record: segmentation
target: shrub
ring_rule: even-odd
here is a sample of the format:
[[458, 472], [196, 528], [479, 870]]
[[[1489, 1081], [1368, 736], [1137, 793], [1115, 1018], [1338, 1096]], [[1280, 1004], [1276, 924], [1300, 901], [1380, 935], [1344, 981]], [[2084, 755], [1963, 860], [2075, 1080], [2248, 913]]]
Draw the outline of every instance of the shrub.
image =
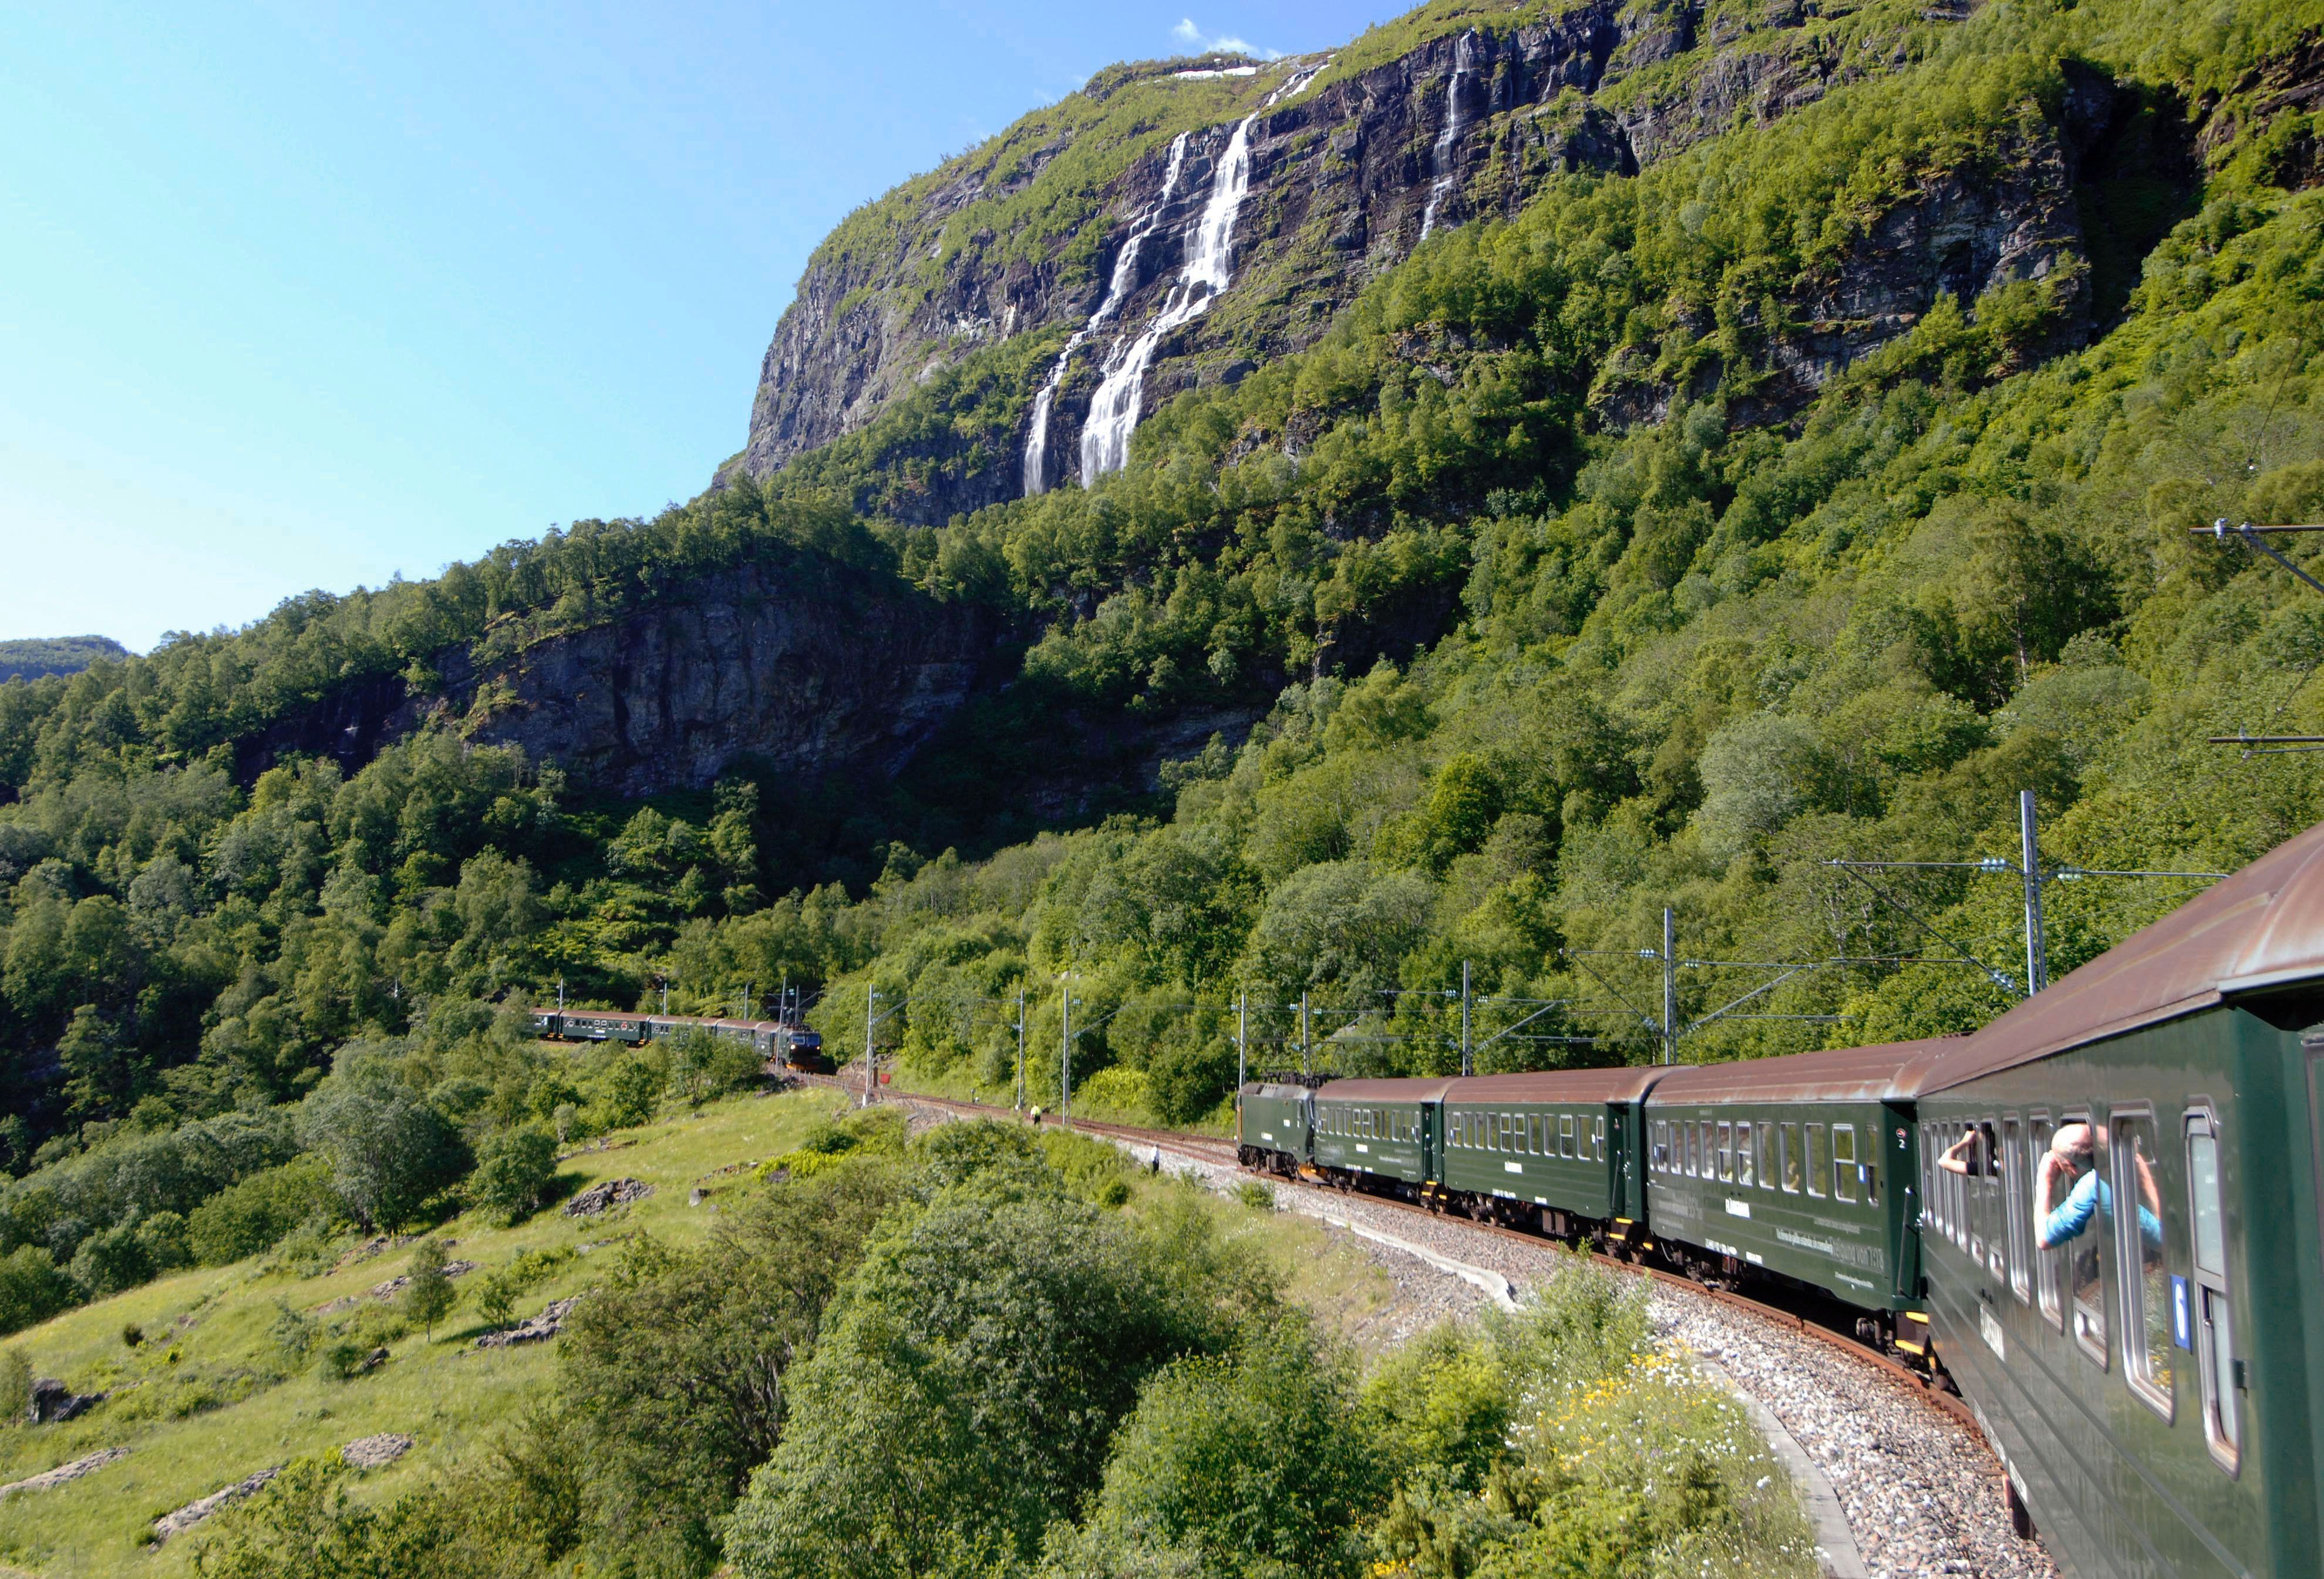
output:
[[33, 1377], [30, 1361], [21, 1348], [0, 1349], [0, 1426], [23, 1424], [29, 1417]]
[[347, 1380], [361, 1373], [370, 1351], [354, 1338], [341, 1337], [323, 1345], [318, 1356], [317, 1367], [318, 1374], [327, 1380]]
[[1355, 1527], [1386, 1495], [1379, 1456], [1354, 1407], [1351, 1378], [1322, 1353], [1303, 1321], [1287, 1318], [1258, 1331], [1231, 1355], [1183, 1359], [1148, 1381], [1113, 1443], [1093, 1522], [1130, 1541], [1201, 1552], [1211, 1574], [1353, 1575], [1364, 1554]]
[[277, 1299], [276, 1316], [269, 1330], [271, 1340], [292, 1365], [302, 1363], [313, 1347], [317, 1334], [316, 1323], [311, 1317], [295, 1309], [287, 1301]]
[[1256, 1211], [1271, 1213], [1276, 1209], [1277, 1202], [1274, 1188], [1263, 1181], [1248, 1179], [1238, 1183], [1233, 1192], [1234, 1198], [1243, 1205]]
[[475, 1286], [474, 1300], [478, 1315], [490, 1326], [496, 1330], [507, 1328], [512, 1321], [514, 1301], [518, 1291], [514, 1279], [504, 1271], [497, 1270], [481, 1274]]

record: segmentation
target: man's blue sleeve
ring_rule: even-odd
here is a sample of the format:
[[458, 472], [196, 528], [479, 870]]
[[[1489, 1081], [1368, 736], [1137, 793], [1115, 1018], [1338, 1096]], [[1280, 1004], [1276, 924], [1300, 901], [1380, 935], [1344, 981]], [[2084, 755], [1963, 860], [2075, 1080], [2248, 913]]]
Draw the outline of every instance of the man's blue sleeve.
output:
[[2043, 1248], [2053, 1247], [2083, 1233], [2097, 1207], [2097, 1173], [2086, 1175], [2075, 1184], [2066, 1198], [2043, 1219], [2040, 1238]]

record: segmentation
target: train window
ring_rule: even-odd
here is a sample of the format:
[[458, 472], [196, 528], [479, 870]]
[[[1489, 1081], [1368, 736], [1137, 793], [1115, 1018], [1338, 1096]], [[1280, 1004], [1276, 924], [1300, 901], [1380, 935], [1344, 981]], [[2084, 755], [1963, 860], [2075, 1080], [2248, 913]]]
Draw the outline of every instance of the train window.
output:
[[1799, 1194], [1802, 1187], [1801, 1167], [1800, 1128], [1796, 1122], [1783, 1122], [1780, 1127], [1782, 1145], [1782, 1188], [1784, 1193]]
[[1809, 1123], [1804, 1126], [1806, 1151], [1804, 1173], [1808, 1196], [1822, 1198], [1827, 1191], [1828, 1162], [1825, 1125], [1821, 1123]]
[[[2135, 1393], [2169, 1420], [2173, 1408], [2172, 1341], [2172, 1283], [2167, 1263], [2167, 1245], [2156, 1165], [2157, 1147], [2152, 1114], [2117, 1113], [2111, 1117], [2110, 1163], [2113, 1224], [2124, 1298], [2125, 1375]], [[2099, 1209], [2104, 1215], [2107, 1204], [2102, 1196]]]
[[1569, 1113], [1558, 1115], [1557, 1154], [1562, 1158], [1572, 1159], [1574, 1155], [1574, 1116]]
[[1699, 1177], [1702, 1154], [1701, 1124], [1690, 1120], [1682, 1125], [1685, 1132], [1686, 1151], [1684, 1171], [1689, 1177]]
[[1665, 1173], [1669, 1172], [1670, 1131], [1669, 1121], [1656, 1120], [1651, 1124], [1650, 1167], [1655, 1173]]
[[2009, 1284], [2020, 1305], [2031, 1303], [2026, 1187], [2026, 1161], [2020, 1122], [2016, 1115], [2004, 1115], [2001, 1123], [2001, 1159]]
[[2238, 1467], [2240, 1445], [2236, 1362], [2226, 1261], [2226, 1236], [2216, 1120], [2206, 1111], [2190, 1113], [2185, 1120], [2193, 1239], [2193, 1332], [2187, 1335], [2196, 1352], [2203, 1397], [2207, 1443], [2215, 1459], [2232, 1473]]
[[1592, 1120], [1591, 1150], [1594, 1160], [1603, 1162], [1606, 1159], [1606, 1118], [1601, 1113]]
[[1732, 1122], [1719, 1122], [1715, 1127], [1715, 1169], [1717, 1177], [1723, 1182], [1733, 1182], [1732, 1139]]
[[1852, 1202], [1856, 1199], [1858, 1180], [1855, 1151], [1856, 1137], [1854, 1125], [1834, 1124], [1831, 1132], [1833, 1196], [1839, 1201]]
[[1756, 1180], [1755, 1152], [1752, 1123], [1743, 1122], [1736, 1125], [1736, 1164], [1737, 1182], [1740, 1187], [1748, 1187], [1754, 1186]]
[[2037, 1199], [2043, 1239], [2063, 1255], [2070, 1331], [2087, 1355], [2103, 1368], [2108, 1364], [2105, 1285], [2106, 1233], [2089, 1231], [2098, 1214], [2097, 1132], [2086, 1114], [2069, 1114], [2053, 1135]]

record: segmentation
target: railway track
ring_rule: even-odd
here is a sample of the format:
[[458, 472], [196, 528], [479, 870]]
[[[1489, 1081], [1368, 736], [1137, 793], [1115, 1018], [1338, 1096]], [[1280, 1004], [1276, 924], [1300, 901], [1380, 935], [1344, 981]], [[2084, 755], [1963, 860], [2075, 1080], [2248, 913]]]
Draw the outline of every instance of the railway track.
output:
[[[1981, 1427], [1964, 1403], [1927, 1377], [1879, 1350], [1797, 1309], [1708, 1287], [1660, 1268], [1591, 1251], [1582, 1251], [1609, 1270], [1647, 1278], [1663, 1286], [1737, 1309], [1827, 1344], [1895, 1382], [1920, 1403], [1950, 1417], [1983, 1440]], [[1389, 1211], [1406, 1214], [1467, 1233], [1498, 1237], [1538, 1249], [1564, 1242], [1510, 1227], [1450, 1214], [1391, 1196], [1344, 1190], [1319, 1178], [1304, 1175], [1293, 1182], [1268, 1174], [1268, 1183], [1288, 1182], [1333, 1196], [1347, 1196]], [[1078, 1131], [1158, 1147], [1206, 1164], [1240, 1170], [1233, 1143], [1219, 1138], [1087, 1121], [1066, 1121], [1065, 1126]], [[1020, 1120], [1018, 1111], [983, 1103], [881, 1088], [873, 1100], [912, 1103], [975, 1117]], [[793, 1073], [793, 1077], [861, 1098], [863, 1088], [839, 1076]], [[1997, 1481], [2004, 1472], [1996, 1460], [1992, 1471]]]

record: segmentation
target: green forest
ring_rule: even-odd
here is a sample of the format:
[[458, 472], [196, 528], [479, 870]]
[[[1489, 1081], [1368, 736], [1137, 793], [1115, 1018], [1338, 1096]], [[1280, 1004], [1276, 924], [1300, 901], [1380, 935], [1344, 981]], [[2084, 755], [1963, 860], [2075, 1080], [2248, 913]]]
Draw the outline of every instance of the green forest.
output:
[[[1080, 1102], [1127, 1116], [1217, 1124], [1234, 1077], [1239, 1002], [1259, 1066], [1407, 1073], [1456, 1067], [1464, 976], [1480, 1068], [1639, 1062], [1656, 1053], [1663, 910], [1689, 962], [1782, 962], [1796, 973], [1692, 964], [1678, 972], [1683, 1021], [1774, 982], [1739, 1015], [1683, 1035], [1678, 1056], [1702, 1061], [1961, 1031], [2023, 992], [2018, 886], [1967, 867], [1852, 875], [1831, 861], [2014, 858], [2019, 791], [2036, 793], [2049, 862], [2094, 870], [2229, 871], [2324, 817], [2324, 780], [2304, 754], [2251, 754], [2208, 737], [2323, 726], [2324, 602], [2281, 567], [2190, 528], [2316, 520], [2324, 502], [2324, 254], [2317, 118], [2277, 93], [2324, 10], [2089, 0], [1987, 6], [1784, 119], [1737, 130], [1630, 175], [1563, 175], [1515, 218], [1448, 229], [1370, 287], [1313, 349], [1175, 399], [1140, 426], [1124, 474], [924, 528], [881, 512], [930, 420], [1006, 429], [1026, 383], [940, 381], [844, 444], [642, 521], [585, 522], [410, 584], [293, 599], [254, 625], [0, 688], [0, 1333], [185, 1264], [220, 1264], [305, 1234], [421, 1226], [479, 1203], [521, 1209], [540, 1189], [543, 1136], [570, 1141], [751, 1080], [706, 1046], [576, 1061], [527, 1040], [514, 1012], [536, 1000], [727, 1012], [798, 986], [835, 1053], [874, 1046], [907, 1085], [1012, 1095], [1021, 1036], [1030, 1101], [1054, 1104], [1068, 1044]], [[509, 657], [668, 598], [741, 561], [831, 566], [995, 611], [1022, 659], [889, 786], [799, 786], [734, 767], [701, 791], [618, 803], [445, 721], [349, 770], [295, 754], [250, 772], [252, 742], [363, 684], [431, 686], [447, 651]], [[1818, 294], [1872, 264], [1882, 218], [1942, 178], [1997, 180], [2070, 143], [2092, 82], [2125, 106], [2076, 191], [2084, 243], [2054, 271], [1966, 300], [1941, 293], [1904, 335], [1832, 376], [1797, 413], [1770, 418], [1766, 394]], [[1226, 711], [1258, 722], [1165, 764], [1157, 788], [1045, 823], [1020, 793], [1072, 712], [1156, 721]], [[2050, 885], [2050, 963], [2060, 974], [2185, 900], [2200, 878], [2090, 878]]]

